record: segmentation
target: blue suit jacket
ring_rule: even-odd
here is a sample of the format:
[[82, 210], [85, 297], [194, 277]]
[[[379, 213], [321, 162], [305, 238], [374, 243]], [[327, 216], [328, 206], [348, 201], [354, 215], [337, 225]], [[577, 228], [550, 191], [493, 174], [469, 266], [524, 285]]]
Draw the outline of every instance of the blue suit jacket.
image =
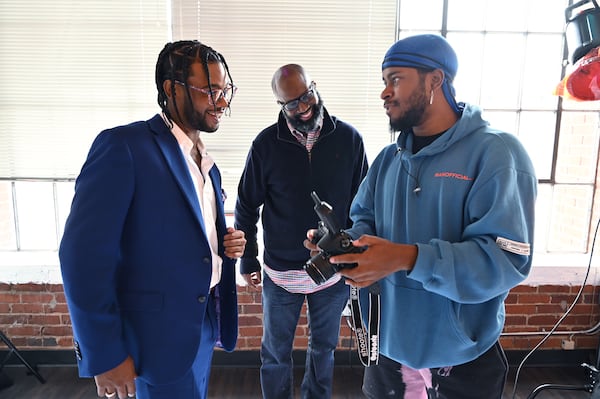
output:
[[[75, 194], [59, 250], [64, 287], [71, 316], [80, 376], [95, 376], [116, 366], [129, 355], [133, 357], [139, 376], [154, 384], [172, 381], [189, 369], [197, 353], [212, 271], [211, 255], [200, 208], [189, 171], [177, 141], [160, 116], [156, 116], [149, 120], [115, 128], [101, 132], [93, 143], [75, 186]], [[234, 350], [237, 337], [237, 306], [234, 261], [224, 256], [223, 240], [226, 230], [220, 172], [216, 166], [209, 171], [217, 200], [217, 228], [219, 239], [219, 253], [223, 260], [222, 279], [216, 290], [219, 298], [219, 340], [226, 351]]]

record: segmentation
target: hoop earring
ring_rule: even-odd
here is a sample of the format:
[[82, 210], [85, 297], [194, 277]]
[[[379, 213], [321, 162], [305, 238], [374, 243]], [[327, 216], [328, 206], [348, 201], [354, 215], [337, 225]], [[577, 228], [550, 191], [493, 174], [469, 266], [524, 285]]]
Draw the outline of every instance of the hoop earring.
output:
[[434, 97], [434, 92], [432, 88], [430, 95], [430, 99], [429, 104], [432, 105]]

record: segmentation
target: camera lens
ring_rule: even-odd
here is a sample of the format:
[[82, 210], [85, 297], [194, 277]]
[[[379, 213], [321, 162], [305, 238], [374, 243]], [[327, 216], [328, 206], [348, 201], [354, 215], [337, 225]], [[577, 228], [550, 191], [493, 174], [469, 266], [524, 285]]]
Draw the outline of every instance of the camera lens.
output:
[[317, 254], [312, 258], [305, 263], [304, 269], [311, 278], [316, 284], [322, 284], [329, 279], [334, 275], [336, 271], [332, 264], [321, 254]]

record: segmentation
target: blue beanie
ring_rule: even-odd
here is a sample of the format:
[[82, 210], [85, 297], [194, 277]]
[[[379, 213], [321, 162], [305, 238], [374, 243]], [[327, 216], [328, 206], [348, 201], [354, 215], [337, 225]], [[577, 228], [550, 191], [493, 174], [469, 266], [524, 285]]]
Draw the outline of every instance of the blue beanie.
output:
[[455, 112], [460, 113], [461, 109], [455, 99], [455, 91], [452, 82], [457, 72], [458, 66], [458, 60], [455, 52], [445, 38], [439, 35], [429, 34], [422, 34], [408, 37], [400, 40], [393, 44], [386, 53], [382, 65], [382, 70], [391, 67], [404, 67], [430, 69], [440, 69], [444, 71], [445, 77], [444, 82], [442, 87], [445, 98]]

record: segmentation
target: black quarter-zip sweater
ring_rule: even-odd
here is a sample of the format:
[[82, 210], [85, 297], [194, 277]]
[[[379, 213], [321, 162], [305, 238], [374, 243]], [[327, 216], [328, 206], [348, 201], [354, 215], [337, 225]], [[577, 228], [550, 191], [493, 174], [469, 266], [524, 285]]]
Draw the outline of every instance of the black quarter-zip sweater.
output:
[[314, 203], [310, 194], [314, 190], [321, 199], [333, 207], [336, 220], [342, 229], [352, 226], [348, 215], [351, 202], [367, 171], [368, 165], [362, 137], [354, 127], [329, 114], [325, 108], [322, 130], [310, 153], [293, 136], [281, 111], [277, 122], [263, 130], [252, 143], [238, 187], [238, 196], [235, 209], [235, 227], [245, 232], [247, 242], [245, 252], [241, 260], [240, 270], [243, 275], [261, 270], [258, 254], [257, 224], [261, 207], [264, 245], [264, 263], [278, 271], [301, 269], [311, 255], [303, 245], [307, 230], [318, 227], [319, 216], [314, 212]]

